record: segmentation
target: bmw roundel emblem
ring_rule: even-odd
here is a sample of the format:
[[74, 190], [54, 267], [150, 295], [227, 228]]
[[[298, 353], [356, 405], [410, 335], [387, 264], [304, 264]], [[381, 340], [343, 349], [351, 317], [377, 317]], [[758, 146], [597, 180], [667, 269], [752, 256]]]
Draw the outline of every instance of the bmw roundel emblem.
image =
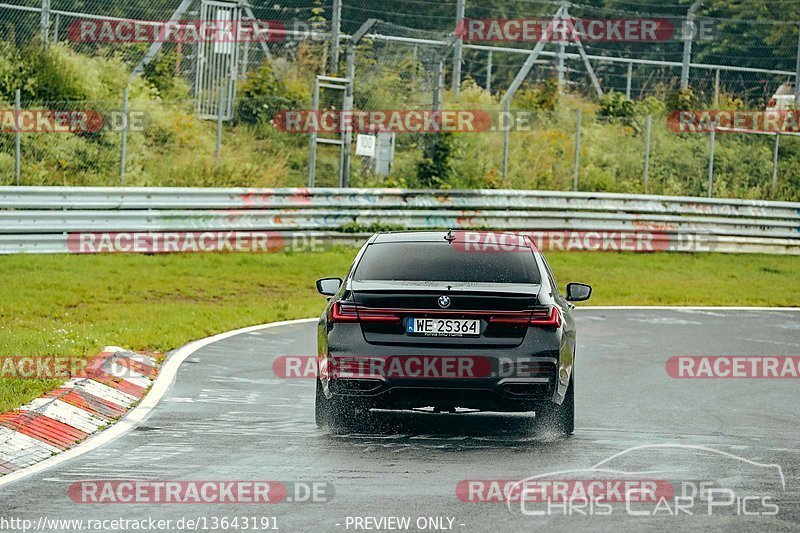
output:
[[446, 308], [450, 307], [451, 303], [451, 298], [445, 295], [444, 295], [439, 297], [438, 302], [438, 303], [441, 308]]

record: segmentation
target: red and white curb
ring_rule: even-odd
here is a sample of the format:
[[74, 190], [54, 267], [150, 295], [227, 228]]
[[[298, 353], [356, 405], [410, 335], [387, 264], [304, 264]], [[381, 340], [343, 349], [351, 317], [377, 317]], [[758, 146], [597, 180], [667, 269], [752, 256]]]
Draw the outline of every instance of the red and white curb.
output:
[[28, 467], [73, 447], [112, 424], [124, 415], [143, 398], [157, 376], [156, 360], [149, 356], [114, 347], [108, 347], [90, 361], [85, 372], [86, 377], [71, 379], [58, 388], [53, 390], [13, 411], [0, 414], [0, 476]]

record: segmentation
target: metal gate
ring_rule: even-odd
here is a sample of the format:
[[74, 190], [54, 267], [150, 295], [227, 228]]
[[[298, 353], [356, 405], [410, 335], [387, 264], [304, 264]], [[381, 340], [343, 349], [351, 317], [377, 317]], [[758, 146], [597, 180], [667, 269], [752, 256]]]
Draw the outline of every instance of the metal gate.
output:
[[223, 120], [232, 120], [236, 94], [236, 84], [239, 56], [239, 44], [241, 40], [241, 5], [237, 2], [201, 0], [200, 23], [206, 25], [214, 25], [213, 38], [202, 39], [198, 45], [197, 68], [195, 80], [195, 91], [198, 114], [202, 119], [218, 119], [221, 114]]

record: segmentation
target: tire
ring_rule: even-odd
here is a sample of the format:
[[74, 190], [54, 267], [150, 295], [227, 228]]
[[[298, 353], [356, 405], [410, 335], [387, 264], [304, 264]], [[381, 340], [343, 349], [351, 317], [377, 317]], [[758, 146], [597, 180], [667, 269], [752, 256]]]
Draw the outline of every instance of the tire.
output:
[[541, 417], [541, 423], [551, 430], [562, 435], [571, 435], [574, 431], [574, 413], [575, 409], [574, 396], [574, 373], [571, 377], [566, 395], [561, 405], [550, 404], [541, 408], [541, 413], [537, 412], [537, 418]]
[[331, 422], [330, 401], [325, 397], [320, 380], [316, 378], [315, 414], [315, 420], [317, 427], [321, 428], [328, 427]]
[[320, 380], [316, 379], [315, 411], [315, 423], [320, 428], [329, 428], [335, 432], [365, 430], [370, 424], [370, 414], [367, 406], [355, 399], [336, 397], [329, 399], [325, 397]]

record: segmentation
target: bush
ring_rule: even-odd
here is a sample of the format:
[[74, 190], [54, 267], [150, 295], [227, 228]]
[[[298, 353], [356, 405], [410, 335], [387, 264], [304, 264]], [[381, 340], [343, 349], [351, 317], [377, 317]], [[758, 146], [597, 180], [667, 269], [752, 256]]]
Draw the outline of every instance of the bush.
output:
[[547, 81], [537, 86], [523, 89], [516, 94], [514, 99], [516, 106], [520, 109], [528, 111], [554, 111], [558, 105], [559, 101], [558, 83], [556, 79], [552, 78]]
[[633, 101], [629, 99], [623, 94], [612, 91], [603, 95], [600, 100], [598, 115], [605, 118], [633, 119], [636, 114], [636, 109]]
[[143, 77], [158, 91], [159, 95], [163, 95], [174, 90], [176, 86], [175, 65], [177, 61], [177, 53], [173, 51], [165, 54], [161, 54], [144, 67]]
[[407, 229], [404, 225], [389, 224], [380, 222], [376, 222], [369, 225], [364, 225], [357, 222], [350, 222], [350, 223], [343, 225], [338, 228], [339, 232], [351, 234], [362, 233], [373, 233], [399, 231]]
[[447, 182], [452, 170], [451, 162], [450, 160], [453, 150], [451, 133], [444, 133], [428, 136], [425, 157], [417, 164], [417, 178], [421, 186], [425, 188], [442, 188]]
[[246, 79], [240, 86], [238, 105], [238, 119], [242, 122], [248, 124], [268, 123], [272, 120], [277, 112], [281, 110], [298, 108], [306, 99], [306, 95], [298, 90], [294, 90], [279, 81], [270, 64], [266, 63], [257, 70], [249, 73]]
[[668, 111], [684, 111], [701, 109], [702, 105], [699, 98], [690, 87], [668, 93], [665, 100]]

